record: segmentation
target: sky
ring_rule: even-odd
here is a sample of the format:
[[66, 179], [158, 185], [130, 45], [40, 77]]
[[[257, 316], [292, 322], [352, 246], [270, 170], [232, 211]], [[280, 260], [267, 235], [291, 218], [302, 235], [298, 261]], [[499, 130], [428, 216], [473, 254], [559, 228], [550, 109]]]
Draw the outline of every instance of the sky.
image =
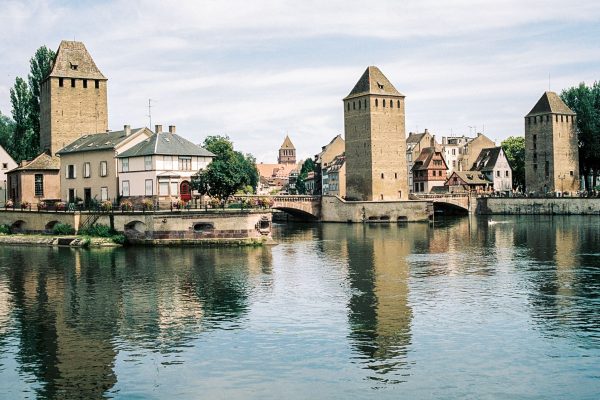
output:
[[524, 117], [548, 88], [557, 92], [585, 81], [588, 85], [600, 79], [600, 2], [594, 0], [544, 1], [510, 0], [461, 0], [343, 1], [187, 0], [23, 1], [0, 0], [0, 49], [0, 113], [11, 115], [9, 92], [17, 76], [27, 78], [30, 58], [41, 44], [56, 50], [61, 40], [82, 40], [108, 82], [109, 128], [117, 130], [128, 124], [134, 127], [149, 126], [148, 99], [152, 99], [152, 124], [176, 125], [179, 134], [199, 144], [208, 135], [229, 135], [237, 149], [254, 155], [259, 162], [276, 162], [278, 148], [288, 133], [296, 148], [299, 159], [313, 156], [337, 134], [343, 134], [343, 100], [369, 65], [376, 65], [406, 98], [406, 132], [428, 129], [440, 141], [442, 136], [474, 135], [481, 131], [499, 144], [506, 137], [524, 134]]

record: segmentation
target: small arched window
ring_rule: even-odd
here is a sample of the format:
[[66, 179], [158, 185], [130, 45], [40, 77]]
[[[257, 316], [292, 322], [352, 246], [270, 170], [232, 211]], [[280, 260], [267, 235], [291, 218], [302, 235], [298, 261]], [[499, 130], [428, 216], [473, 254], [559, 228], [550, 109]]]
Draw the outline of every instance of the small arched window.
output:
[[400, 108], [400, 102], [398, 99], [397, 104], [397, 108]]
[[384, 173], [381, 173], [381, 179], [384, 179]]
[[353, 110], [356, 110], [356, 104], [357, 103], [353, 102]]
[[383, 105], [384, 109], [386, 106], [386, 101], [387, 100], [383, 99]]
[[378, 107], [378, 99], [375, 99], [375, 107]]
[[362, 103], [359, 99], [358, 103], [359, 111], [362, 107]]
[[367, 109], [367, 99], [365, 99], [364, 102], [364, 108]]
[[393, 108], [393, 102], [394, 101], [390, 100], [390, 108]]
[[347, 106], [347, 110], [350, 111], [350, 104], [348, 101]]

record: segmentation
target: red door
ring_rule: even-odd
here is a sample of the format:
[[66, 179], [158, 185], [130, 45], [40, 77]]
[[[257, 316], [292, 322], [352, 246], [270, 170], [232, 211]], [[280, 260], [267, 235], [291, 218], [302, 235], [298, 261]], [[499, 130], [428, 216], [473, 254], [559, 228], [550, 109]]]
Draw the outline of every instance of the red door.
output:
[[180, 185], [180, 198], [181, 200], [186, 202], [191, 200], [191, 190], [190, 185], [188, 181], [182, 181]]

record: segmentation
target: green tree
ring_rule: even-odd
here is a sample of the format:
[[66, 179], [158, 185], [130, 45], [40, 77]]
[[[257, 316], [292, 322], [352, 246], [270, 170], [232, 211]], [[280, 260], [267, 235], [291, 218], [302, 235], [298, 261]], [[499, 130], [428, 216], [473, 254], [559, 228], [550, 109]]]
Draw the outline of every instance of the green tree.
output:
[[38, 153], [39, 145], [40, 123], [40, 106], [41, 84], [51, 71], [52, 63], [55, 56], [55, 52], [45, 46], [41, 46], [36, 51], [34, 55], [30, 60], [30, 72], [28, 76], [28, 80], [30, 93], [29, 110], [29, 121], [31, 129], [31, 134], [26, 145], [28, 151], [34, 155]]
[[12, 157], [12, 145], [13, 143], [12, 138], [14, 130], [15, 125], [13, 121], [9, 117], [4, 115], [0, 111], [0, 144]]
[[510, 164], [512, 171], [513, 186], [522, 189], [525, 187], [525, 137], [517, 137], [511, 136], [505, 140], [500, 144]]
[[589, 191], [589, 176], [593, 176], [593, 186], [596, 186], [596, 178], [600, 170], [600, 83], [596, 82], [590, 87], [586, 86], [582, 81], [579, 86], [566, 89], [562, 91], [561, 96], [563, 100], [577, 115], [577, 131], [579, 143], [579, 152], [580, 174], [585, 177], [585, 188]]
[[232, 141], [226, 136], [208, 136], [203, 143], [203, 147], [215, 154], [216, 156], [206, 169], [200, 172], [193, 181], [194, 188], [202, 194], [207, 194], [222, 200], [225, 202], [230, 197], [238, 191], [248, 186], [255, 188], [258, 183], [258, 172], [255, 165], [255, 161], [253, 157], [234, 150]]
[[17, 76], [14, 87], [10, 89], [10, 96], [12, 107], [12, 116], [15, 124], [12, 138], [13, 142], [12, 151], [12, 157], [18, 162], [27, 158], [28, 149], [26, 147], [26, 140], [31, 130], [29, 117], [30, 103], [30, 92], [27, 83], [21, 78]]
[[307, 158], [302, 165], [301, 169], [296, 182], [296, 189], [299, 194], [306, 194], [306, 189], [305, 180], [307, 179], [308, 173], [315, 170], [315, 163], [311, 158]]

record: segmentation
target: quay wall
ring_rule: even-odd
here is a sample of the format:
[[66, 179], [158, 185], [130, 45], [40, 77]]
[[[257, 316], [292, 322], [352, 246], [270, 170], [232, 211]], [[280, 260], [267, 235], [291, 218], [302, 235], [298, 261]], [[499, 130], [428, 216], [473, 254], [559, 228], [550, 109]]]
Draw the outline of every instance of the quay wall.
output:
[[476, 214], [485, 215], [497, 214], [518, 215], [600, 215], [600, 198], [576, 198], [563, 197], [559, 198], [478, 198], [477, 203]]
[[[262, 242], [271, 240], [271, 212], [262, 210], [258, 211], [250, 210], [241, 212], [236, 211], [216, 212], [194, 211], [168, 212], [129, 212], [109, 214], [101, 214], [95, 223], [111, 226], [118, 232], [124, 233], [131, 243], [168, 244], [180, 243], [184, 244], [202, 241], [218, 243], [220, 241], [240, 241], [249, 240]], [[14, 233], [47, 233], [52, 231], [53, 226], [57, 223], [69, 224], [78, 230], [90, 214], [83, 212], [57, 212], [5, 210], [0, 210], [0, 224], [7, 224]]]
[[323, 196], [321, 202], [321, 210], [320, 221], [325, 222], [412, 222], [428, 221], [433, 212], [433, 204], [428, 201], [345, 201], [336, 196]]

